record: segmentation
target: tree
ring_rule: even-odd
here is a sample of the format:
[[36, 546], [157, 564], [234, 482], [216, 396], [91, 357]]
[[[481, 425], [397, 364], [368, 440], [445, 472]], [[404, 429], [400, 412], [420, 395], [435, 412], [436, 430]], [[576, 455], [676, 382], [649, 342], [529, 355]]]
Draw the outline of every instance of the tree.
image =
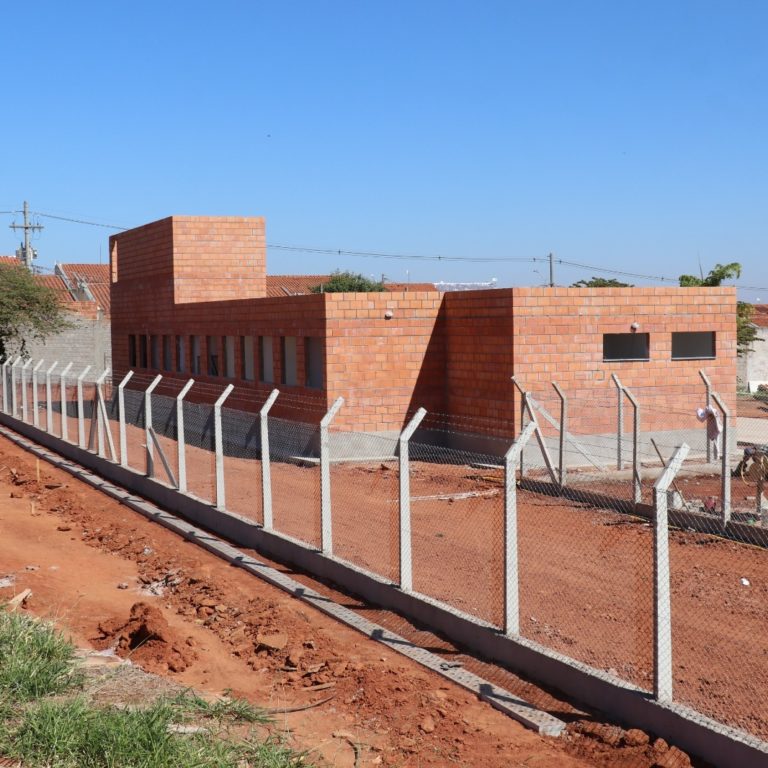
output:
[[[706, 277], [698, 277], [691, 275], [680, 275], [679, 280], [681, 287], [713, 287], [720, 286], [723, 281], [740, 277], [742, 268], [740, 263], [735, 262], [724, 265], [716, 264]], [[747, 302], [737, 301], [737, 355], [743, 355], [752, 350], [752, 346], [755, 341], [762, 341], [757, 336], [757, 329], [751, 320], [754, 309], [753, 305]]]
[[347, 271], [342, 271], [336, 270], [329, 278], [326, 282], [309, 288], [312, 293], [365, 292], [382, 292], [385, 290], [383, 282], [379, 282], [366, 278], [362, 275]]
[[26, 357], [26, 345], [28, 340], [34, 339], [41, 340], [70, 326], [55, 292], [35, 279], [34, 275], [22, 266], [10, 265], [0, 265], [0, 353], [4, 358], [12, 349]]
[[681, 287], [713, 287], [720, 286], [723, 280], [740, 277], [742, 268], [740, 263], [735, 262], [726, 265], [718, 264], [710, 271], [706, 277], [697, 277], [693, 275], [681, 275], [679, 278], [679, 283]]
[[633, 285], [622, 282], [612, 278], [609, 279], [592, 276], [591, 280], [581, 280], [571, 285], [571, 287], [601, 288], [620, 287], [634, 287]]

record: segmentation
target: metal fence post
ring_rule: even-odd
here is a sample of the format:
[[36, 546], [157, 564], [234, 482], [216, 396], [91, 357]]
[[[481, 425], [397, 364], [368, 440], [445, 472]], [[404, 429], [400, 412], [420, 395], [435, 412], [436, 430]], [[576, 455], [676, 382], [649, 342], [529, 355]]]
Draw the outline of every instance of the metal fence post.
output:
[[559, 481], [561, 488], [565, 486], [566, 482], [566, 475], [567, 471], [565, 457], [565, 446], [567, 431], [567, 397], [557, 383], [553, 381], [552, 385], [560, 399], [561, 403], [559, 433]]
[[38, 386], [37, 372], [42, 366], [45, 360], [41, 359], [34, 367], [32, 370], [32, 405], [33, 413], [32, 422], [35, 427], [39, 427], [39, 409]]
[[271, 474], [269, 444], [268, 414], [279, 394], [279, 389], [273, 389], [269, 396], [260, 410], [261, 465], [262, 469], [262, 492], [263, 524], [264, 530], [273, 530], [273, 524]]
[[22, 412], [22, 419], [24, 422], [28, 422], [28, 399], [26, 381], [26, 370], [33, 361], [30, 358], [23, 366], [21, 370], [21, 390]]
[[[712, 398], [712, 392], [711, 381], [704, 370], [700, 368], [699, 374], [705, 386], [705, 407], [708, 408], [711, 406]], [[710, 441], [707, 438], [706, 445], [706, 459], [707, 463], [710, 463], [712, 459], [712, 450]]]
[[66, 388], [66, 377], [72, 367], [72, 361], [65, 366], [60, 373], [60, 394], [61, 416], [61, 438], [68, 441], [68, 428], [67, 411]]
[[221, 419], [221, 409], [223, 404], [234, 388], [234, 384], [229, 384], [222, 393], [214, 405], [214, 436], [215, 458], [216, 502], [216, 507], [218, 511], [226, 511], [225, 486], [224, 459], [223, 450], [223, 439]]
[[153, 426], [152, 421], [152, 413], [151, 396], [153, 391], [162, 379], [162, 375], [158, 374], [145, 391], [144, 403], [145, 407], [145, 446], [146, 468], [146, 476], [150, 478], [154, 478], [154, 458], [152, 430]]
[[4, 413], [8, 413], [8, 396], [7, 371], [7, 367], [10, 357], [5, 355], [2, 365], [2, 409]]
[[624, 428], [623, 405], [623, 388], [617, 374], [611, 374], [612, 379], [617, 389], [617, 469], [621, 470], [623, 467], [623, 460], [622, 441]]
[[671, 703], [673, 696], [672, 643], [669, 543], [667, 492], [689, 451], [689, 446], [683, 442], [676, 450], [669, 463], [654, 485], [654, 678], [654, 696], [660, 702]]
[[118, 408], [119, 430], [119, 445], [120, 465], [123, 467], [128, 467], [127, 441], [124, 396], [124, 389], [128, 382], [132, 377], [134, 372], [130, 369], [118, 385]]
[[56, 360], [46, 372], [46, 430], [49, 434], [53, 434], [52, 402], [51, 383], [51, 376], [58, 363]]
[[[711, 392], [712, 399], [721, 411], [722, 415], [721, 464], [722, 524], [724, 528], [730, 521], [731, 517], [731, 474], [729, 464], [730, 442], [730, 411], [716, 391]], [[706, 443], [710, 443], [709, 438]]]
[[186, 460], [185, 432], [183, 400], [187, 393], [194, 383], [194, 379], [189, 379], [185, 385], [179, 393], [176, 398], [177, 435], [178, 485], [178, 490], [183, 493], [187, 493]]
[[410, 421], [403, 430], [399, 438], [399, 556], [400, 588], [404, 591], [412, 591], [413, 585], [412, 543], [411, 524], [410, 489], [410, 473], [409, 442], [418, 427], [428, 412], [423, 408], [419, 408]]
[[[104, 435], [107, 434], [109, 444], [113, 460], [115, 458], [113, 445], [106, 412], [102, 410], [104, 400], [101, 388], [106, 378], [110, 373], [110, 369], [108, 366], [96, 380], [95, 385], [95, 394], [93, 406], [96, 410], [95, 414], [97, 431], [97, 449], [99, 457], [104, 457], [105, 453], [104, 446]], [[94, 414], [92, 414], [92, 419], [94, 418]]]
[[639, 442], [640, 422], [640, 410], [638, 402], [629, 389], [621, 388], [629, 400], [633, 408], [633, 433], [632, 456], [633, 502], [637, 504], [641, 502], [642, 498], [642, 492], [640, 472]]
[[332, 531], [331, 494], [329, 435], [328, 427], [335, 416], [344, 403], [344, 398], [339, 396], [320, 422], [320, 472], [321, 492], [321, 549], [324, 554], [331, 555], [333, 550]]
[[18, 418], [18, 401], [16, 383], [16, 371], [18, 363], [22, 360], [21, 356], [18, 356], [11, 366], [11, 388], [12, 410], [11, 414], [14, 418]]
[[77, 380], [77, 402], [78, 424], [78, 446], [84, 449], [86, 446], [85, 440], [84, 417], [83, 390], [83, 382], [84, 378], [90, 370], [92, 366], [88, 365], [81, 373]]
[[516, 468], [520, 453], [536, 429], [536, 424], [530, 421], [506, 453], [504, 458], [505, 466], [504, 531], [504, 630], [507, 635], [519, 635], [519, 575], [518, 552], [517, 489]]

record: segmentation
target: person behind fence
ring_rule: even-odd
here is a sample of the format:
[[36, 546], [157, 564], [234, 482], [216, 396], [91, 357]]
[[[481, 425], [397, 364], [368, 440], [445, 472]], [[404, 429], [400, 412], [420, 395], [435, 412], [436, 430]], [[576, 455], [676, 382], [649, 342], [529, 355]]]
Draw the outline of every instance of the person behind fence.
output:
[[721, 448], [720, 442], [721, 442], [722, 427], [717, 411], [710, 405], [703, 408], [698, 408], [696, 412], [697, 417], [700, 422], [706, 422], [707, 436], [707, 440], [712, 443], [714, 451], [714, 459], [718, 459]]

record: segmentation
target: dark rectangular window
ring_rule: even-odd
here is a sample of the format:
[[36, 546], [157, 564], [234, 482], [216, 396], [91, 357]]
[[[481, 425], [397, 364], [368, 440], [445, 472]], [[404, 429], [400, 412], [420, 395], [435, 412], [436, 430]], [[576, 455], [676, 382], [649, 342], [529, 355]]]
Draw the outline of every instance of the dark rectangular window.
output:
[[235, 336], [224, 336], [222, 339], [223, 373], [226, 378], [235, 378]]
[[150, 335], [150, 354], [151, 368], [156, 370], [160, 368], [159, 353], [159, 340], [157, 335]]
[[190, 350], [191, 372], [194, 374], [200, 374], [201, 372], [200, 336], [196, 335], [192, 335], [190, 338]]
[[254, 341], [253, 336], [240, 336], [241, 348], [241, 375], [243, 379], [251, 381], [254, 379]]
[[603, 334], [603, 361], [609, 361], [649, 360], [649, 333], [620, 333], [618, 334]]
[[185, 343], [183, 336], [179, 335], [175, 336], [176, 342], [176, 372], [186, 372], [186, 366]]
[[672, 332], [672, 359], [699, 359], [703, 358], [710, 359], [716, 357], [716, 337], [715, 332], [707, 331], [697, 331], [693, 332]]
[[281, 337], [281, 380], [284, 385], [289, 386], [297, 386], [298, 382], [297, 375], [297, 341], [296, 337]]
[[142, 368], [147, 368], [148, 360], [148, 356], [147, 351], [148, 347], [147, 342], [147, 336], [143, 334], [139, 336], [139, 366]]
[[136, 335], [130, 334], [128, 338], [128, 354], [129, 368], [134, 369], [137, 365], [136, 339]]
[[305, 382], [307, 387], [321, 389], [324, 383], [324, 354], [323, 339], [318, 337], [305, 337]]
[[208, 361], [208, 375], [213, 376], [219, 376], [219, 370], [218, 337], [212, 336], [208, 336], [206, 340]]
[[163, 367], [164, 371], [172, 371], [172, 337], [169, 335], [163, 335], [162, 339]]
[[274, 383], [273, 347], [273, 338], [269, 336], [259, 336], [259, 371], [260, 381], [266, 383]]

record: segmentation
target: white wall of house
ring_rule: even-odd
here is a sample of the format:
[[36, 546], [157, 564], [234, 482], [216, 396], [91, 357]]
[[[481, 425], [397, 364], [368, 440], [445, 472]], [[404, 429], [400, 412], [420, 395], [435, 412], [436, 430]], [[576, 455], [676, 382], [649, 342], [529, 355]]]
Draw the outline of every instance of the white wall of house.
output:
[[768, 383], [768, 328], [760, 326], [752, 351], [748, 353], [739, 360], [739, 377], [744, 388], [756, 389], [757, 383]]

